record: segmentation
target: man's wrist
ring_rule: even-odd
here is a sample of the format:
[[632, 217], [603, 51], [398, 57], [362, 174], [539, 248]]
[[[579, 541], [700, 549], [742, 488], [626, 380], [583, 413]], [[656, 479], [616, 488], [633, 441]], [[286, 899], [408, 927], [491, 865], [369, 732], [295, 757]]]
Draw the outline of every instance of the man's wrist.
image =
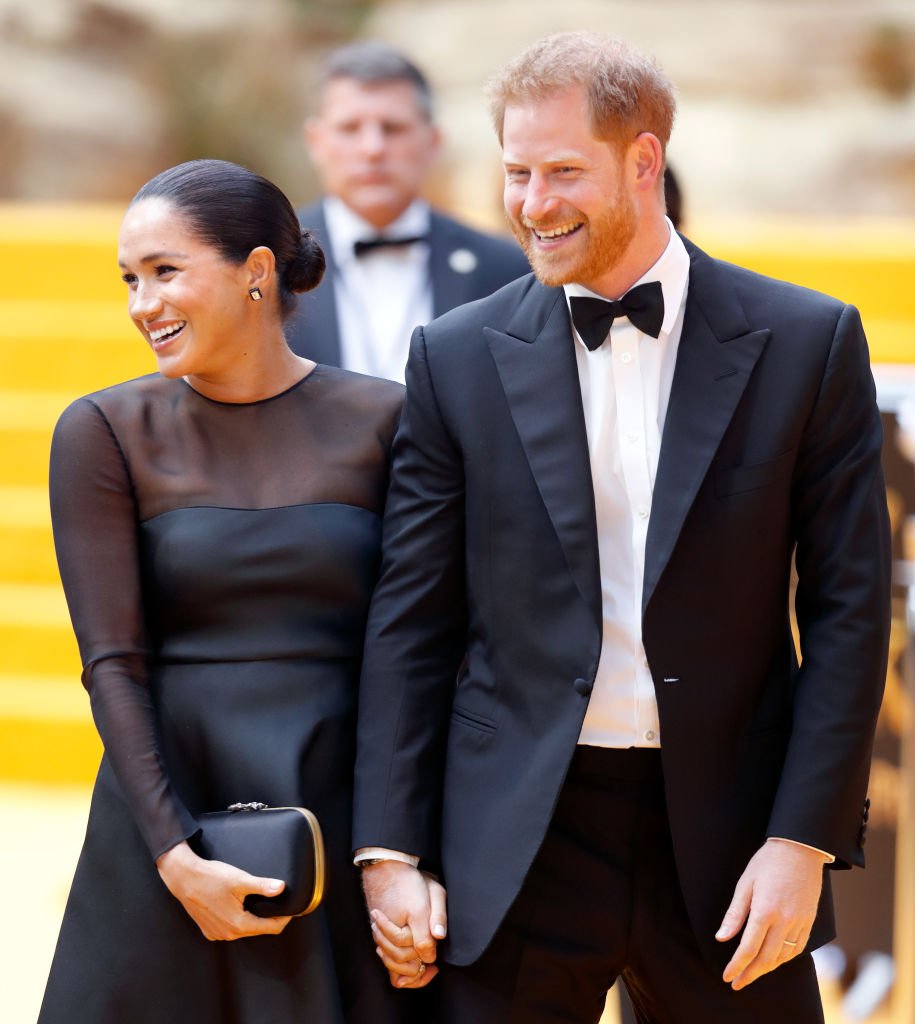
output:
[[378, 847], [365, 847], [356, 850], [354, 857], [354, 864], [360, 868], [371, 867], [384, 862], [399, 862], [414, 867], [418, 867], [420, 858], [416, 856], [399, 851]]
[[784, 843], [812, 851], [822, 856], [825, 864], [830, 864], [834, 863], [836, 859], [834, 855], [813, 846], [795, 840], [774, 836], [769, 836], [766, 841], [769, 842]]

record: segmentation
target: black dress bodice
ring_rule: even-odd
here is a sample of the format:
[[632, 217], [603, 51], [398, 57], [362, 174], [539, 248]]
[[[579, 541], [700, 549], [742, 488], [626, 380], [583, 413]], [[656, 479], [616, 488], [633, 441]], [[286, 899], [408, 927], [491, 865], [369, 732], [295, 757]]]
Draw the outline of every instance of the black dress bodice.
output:
[[171, 666], [305, 659], [340, 659], [358, 665], [366, 611], [377, 570], [389, 448], [399, 413], [401, 386], [319, 365], [309, 376], [278, 396], [250, 404], [224, 404], [203, 397], [185, 382], [150, 375], [78, 400], [64, 413], [55, 432], [51, 456], [51, 505], [58, 560], [84, 667], [83, 678], [107, 756], [153, 858], [194, 833], [195, 823], [164, 758], [157, 679]]

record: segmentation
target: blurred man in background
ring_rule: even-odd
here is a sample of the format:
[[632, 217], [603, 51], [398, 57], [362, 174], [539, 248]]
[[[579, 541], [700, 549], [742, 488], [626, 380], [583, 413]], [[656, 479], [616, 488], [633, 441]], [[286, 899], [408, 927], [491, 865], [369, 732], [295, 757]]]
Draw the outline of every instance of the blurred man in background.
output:
[[321, 287], [303, 298], [286, 334], [294, 351], [322, 362], [402, 382], [412, 328], [461, 304], [482, 297], [530, 270], [518, 245], [474, 230], [430, 208], [420, 195], [440, 149], [440, 133], [434, 122], [430, 86], [421, 71], [400, 53], [383, 43], [365, 42], [346, 46], [329, 54], [322, 73], [317, 113], [306, 122], [306, 142], [324, 192], [323, 198], [299, 212], [302, 225], [315, 231], [328, 257], [328, 272]]

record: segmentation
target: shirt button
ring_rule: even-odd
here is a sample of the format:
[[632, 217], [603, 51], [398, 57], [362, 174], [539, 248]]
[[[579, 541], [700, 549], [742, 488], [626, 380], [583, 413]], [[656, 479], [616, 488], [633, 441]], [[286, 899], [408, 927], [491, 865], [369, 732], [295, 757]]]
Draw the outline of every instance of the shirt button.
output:
[[632, 359], [632, 355], [628, 352], [623, 352], [620, 357], [622, 362], [628, 364]]
[[631, 432], [627, 434], [627, 438], [630, 443], [634, 443], [638, 441], [639, 437], [639, 433]]
[[592, 685], [589, 681], [583, 678], [576, 678], [574, 681], [573, 686], [578, 693], [583, 696], [587, 696], [591, 693]]
[[649, 508], [644, 505], [640, 505], [637, 510], [640, 518], [647, 518], [649, 514]]
[[647, 730], [644, 735], [644, 739], [649, 742], [654, 740], [656, 733], [652, 730]]

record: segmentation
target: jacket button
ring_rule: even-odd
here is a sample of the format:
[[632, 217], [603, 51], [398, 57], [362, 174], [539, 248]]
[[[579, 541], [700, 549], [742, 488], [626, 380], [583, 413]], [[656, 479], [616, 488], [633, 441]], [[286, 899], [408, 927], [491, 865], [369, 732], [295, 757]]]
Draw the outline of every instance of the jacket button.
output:
[[591, 692], [593, 684], [584, 678], [576, 678], [574, 681], [573, 686], [578, 693], [583, 696], [588, 696]]

